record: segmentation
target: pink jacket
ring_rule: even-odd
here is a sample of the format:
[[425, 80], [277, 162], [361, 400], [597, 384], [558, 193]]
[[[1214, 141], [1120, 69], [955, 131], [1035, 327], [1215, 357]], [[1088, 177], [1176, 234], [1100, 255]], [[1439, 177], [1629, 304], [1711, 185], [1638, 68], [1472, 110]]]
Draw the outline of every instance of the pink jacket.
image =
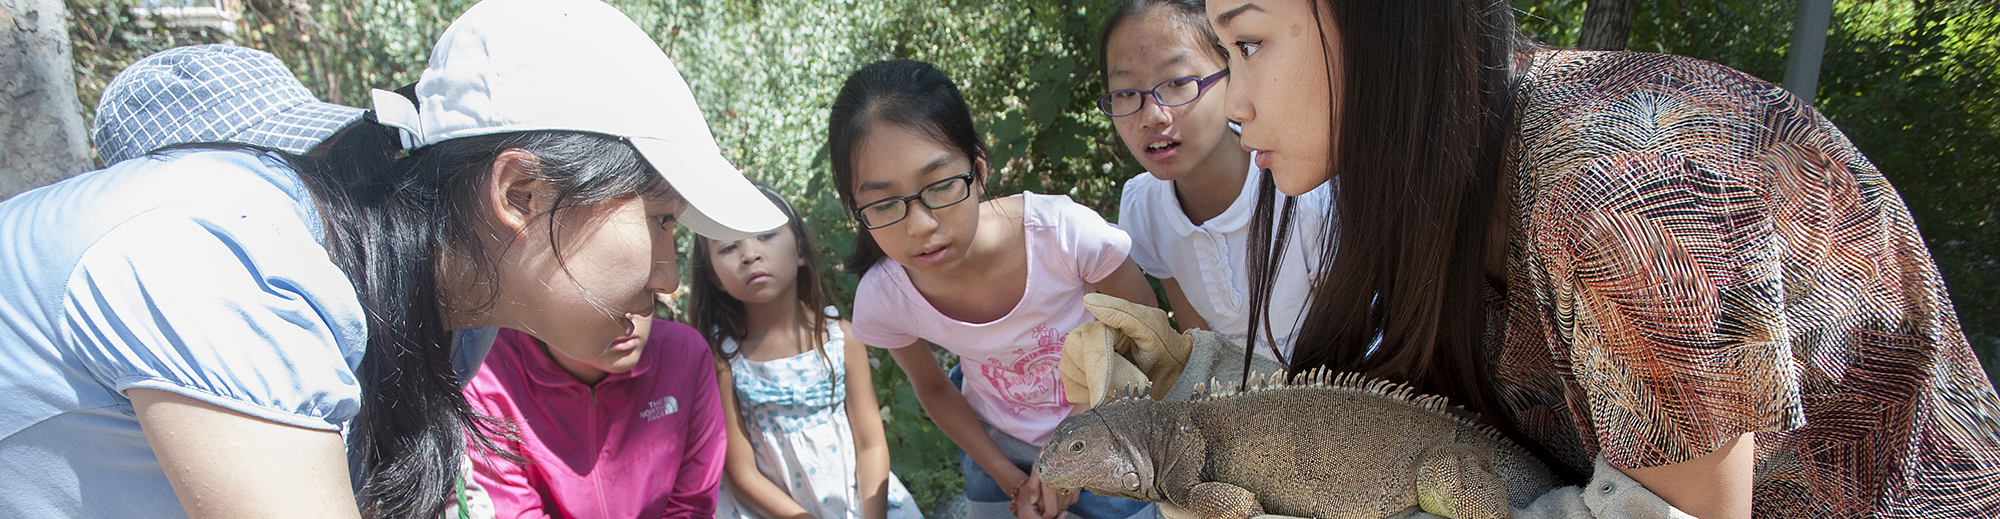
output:
[[529, 460], [524, 466], [471, 447], [477, 482], [487, 490], [499, 518], [560, 517], [601, 518], [712, 518], [727, 445], [712, 356], [702, 337], [687, 325], [656, 319], [639, 365], [629, 372], [607, 376], [593, 388], [576, 381], [544, 353], [526, 333], [503, 329], [483, 365], [464, 392], [476, 411], [511, 421], [518, 427], [522, 441], [505, 445]]

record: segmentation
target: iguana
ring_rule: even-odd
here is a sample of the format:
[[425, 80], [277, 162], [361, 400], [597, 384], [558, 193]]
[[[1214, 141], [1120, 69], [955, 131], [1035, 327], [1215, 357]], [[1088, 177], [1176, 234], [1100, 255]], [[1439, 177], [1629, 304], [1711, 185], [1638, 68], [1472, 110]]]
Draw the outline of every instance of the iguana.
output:
[[1418, 506], [1427, 513], [1454, 518], [1504, 517], [1560, 483], [1555, 475], [1531, 455], [1490, 428], [1451, 414], [1444, 397], [1414, 394], [1412, 387], [1352, 374], [1335, 375], [1315, 369], [1286, 384], [1282, 376], [1253, 377], [1245, 390], [1200, 391], [1188, 402], [1160, 402], [1136, 392], [1062, 421], [1040, 453], [1037, 466], [1043, 484], [1062, 490], [1082, 488], [1098, 494], [1174, 504], [1204, 518], [1238, 519], [1265, 514], [1328, 518], [1381, 518]]

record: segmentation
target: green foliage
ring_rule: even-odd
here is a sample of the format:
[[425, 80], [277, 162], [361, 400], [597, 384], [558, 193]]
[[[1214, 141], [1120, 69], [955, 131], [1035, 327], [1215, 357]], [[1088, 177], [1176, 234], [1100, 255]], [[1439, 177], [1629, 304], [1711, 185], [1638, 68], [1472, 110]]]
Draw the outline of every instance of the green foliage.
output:
[[[1635, 13], [1627, 46], [1627, 50], [1679, 54], [1721, 63], [1773, 81], [1782, 78], [1796, 0], [1632, 0], [1635, 4]], [[1588, 0], [1515, 0], [1516, 16], [1523, 32], [1536, 40], [1555, 46], [1570, 46], [1576, 44]]]
[[366, 107], [370, 88], [392, 89], [416, 81], [429, 56], [433, 44], [454, 17], [477, 2], [472, 0], [349, 0], [338, 2], [312, 2], [301, 0], [245, 0], [244, 29], [236, 43], [268, 51], [284, 60], [308, 87], [328, 102]]
[[1638, 0], [1638, 11], [1634, 20], [1629, 50], [1678, 54], [1720, 63], [1776, 83], [1783, 79], [1797, 0]]
[[1587, 0], [1514, 0], [1517, 23], [1523, 33], [1538, 41], [1557, 46], [1571, 46], [1577, 42]]

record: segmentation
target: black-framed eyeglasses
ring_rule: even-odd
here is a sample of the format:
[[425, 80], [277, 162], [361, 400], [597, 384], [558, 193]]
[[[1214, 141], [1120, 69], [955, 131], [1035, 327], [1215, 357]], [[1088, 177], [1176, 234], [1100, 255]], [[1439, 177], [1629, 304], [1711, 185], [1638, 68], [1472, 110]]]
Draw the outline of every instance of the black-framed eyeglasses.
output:
[[1145, 97], [1150, 95], [1156, 104], [1163, 107], [1172, 107], [1184, 105], [1195, 101], [1210, 87], [1229, 74], [1229, 69], [1225, 68], [1207, 77], [1183, 77], [1166, 80], [1147, 90], [1125, 89], [1112, 91], [1102, 96], [1097, 100], [1097, 104], [1102, 112], [1112, 117], [1122, 117], [1138, 112], [1143, 106]]
[[939, 209], [959, 203], [969, 198], [973, 174], [968, 173], [946, 178], [929, 184], [911, 196], [890, 196], [862, 206], [854, 212], [856, 219], [867, 229], [878, 229], [897, 223], [906, 218], [909, 212], [909, 202], [916, 201], [931, 209]]

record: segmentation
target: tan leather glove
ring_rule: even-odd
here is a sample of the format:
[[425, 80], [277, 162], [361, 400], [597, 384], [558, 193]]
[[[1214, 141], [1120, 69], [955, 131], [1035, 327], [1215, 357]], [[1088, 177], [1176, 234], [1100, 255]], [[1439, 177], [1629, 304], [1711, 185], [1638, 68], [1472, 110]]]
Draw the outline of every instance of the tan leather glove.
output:
[[1070, 332], [1066, 338], [1059, 361], [1059, 368], [1067, 400], [1072, 404], [1085, 405], [1093, 408], [1124, 394], [1128, 387], [1145, 387], [1148, 383], [1146, 375], [1130, 361], [1117, 353], [1114, 345], [1123, 335], [1100, 322], [1093, 321], [1082, 325]]
[[1123, 393], [1127, 387], [1151, 388], [1150, 397], [1160, 399], [1179, 378], [1194, 342], [1193, 338], [1174, 329], [1168, 321], [1166, 311], [1102, 294], [1087, 294], [1084, 298], [1085, 307], [1099, 320], [1079, 326], [1068, 335], [1061, 356], [1060, 367], [1067, 397], [1073, 403], [1095, 406]]
[[1152, 397], [1158, 399], [1165, 392], [1165, 388], [1174, 385], [1185, 366], [1195, 340], [1189, 335], [1179, 332], [1169, 322], [1167, 312], [1158, 308], [1132, 303], [1116, 297], [1100, 294], [1087, 294], [1083, 299], [1085, 306], [1100, 322], [1122, 334], [1112, 345], [1117, 354], [1129, 360], [1146, 375], [1153, 388]]
[[[1096, 405], [1123, 394], [1126, 387], [1150, 385], [1150, 396], [1157, 400], [1176, 401], [1189, 399], [1195, 386], [1216, 382], [1233, 383], [1244, 379], [1243, 348], [1212, 332], [1195, 329], [1181, 334], [1171, 327], [1163, 310], [1100, 294], [1087, 294], [1084, 299], [1086, 308], [1100, 320], [1072, 330], [1066, 341], [1060, 364], [1067, 396], [1072, 403]], [[1253, 374], [1266, 374], [1282, 370], [1282, 366], [1267, 357], [1253, 356], [1249, 368]]]

